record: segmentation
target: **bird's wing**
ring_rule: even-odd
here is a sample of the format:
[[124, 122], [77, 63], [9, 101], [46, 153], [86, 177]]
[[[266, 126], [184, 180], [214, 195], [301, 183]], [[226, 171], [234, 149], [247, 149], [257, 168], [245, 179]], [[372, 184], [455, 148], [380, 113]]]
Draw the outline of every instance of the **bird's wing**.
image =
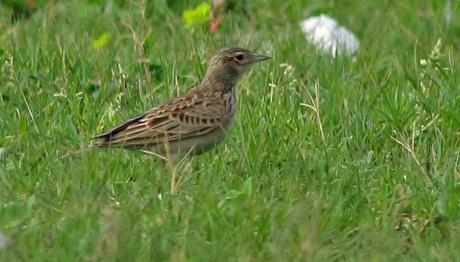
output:
[[230, 120], [231, 108], [225, 103], [219, 103], [219, 101], [210, 97], [217, 94], [199, 94], [193, 93], [175, 99], [163, 105], [153, 109], [116, 127], [110, 131], [94, 138], [101, 140], [97, 146], [103, 146], [140, 147], [167, 143], [184, 139], [203, 135], [215, 130], [224, 128]]

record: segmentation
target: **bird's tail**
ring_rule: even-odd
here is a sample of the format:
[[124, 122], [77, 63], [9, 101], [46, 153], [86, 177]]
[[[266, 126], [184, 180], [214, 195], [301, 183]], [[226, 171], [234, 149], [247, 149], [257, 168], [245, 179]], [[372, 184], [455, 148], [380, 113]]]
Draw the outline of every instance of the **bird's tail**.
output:
[[80, 155], [84, 153], [90, 152], [94, 150], [99, 148], [98, 146], [92, 145], [87, 147], [86, 147], [76, 150], [71, 151], [64, 154], [58, 157], [58, 160], [60, 160], [73, 156]]

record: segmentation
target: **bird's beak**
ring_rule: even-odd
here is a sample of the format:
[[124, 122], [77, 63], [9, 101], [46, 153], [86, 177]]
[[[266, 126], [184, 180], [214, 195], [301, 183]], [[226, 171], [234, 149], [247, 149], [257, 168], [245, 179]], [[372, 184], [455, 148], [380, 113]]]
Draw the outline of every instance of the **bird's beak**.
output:
[[271, 57], [263, 55], [254, 55], [254, 61], [257, 62], [263, 61], [266, 60], [271, 59]]

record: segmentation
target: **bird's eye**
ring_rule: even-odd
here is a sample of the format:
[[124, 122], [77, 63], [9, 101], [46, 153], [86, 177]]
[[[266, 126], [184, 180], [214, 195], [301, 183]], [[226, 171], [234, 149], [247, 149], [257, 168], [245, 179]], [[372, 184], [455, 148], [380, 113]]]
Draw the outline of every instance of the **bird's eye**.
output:
[[244, 55], [240, 53], [236, 55], [235, 54], [234, 58], [239, 61], [242, 61], [244, 59]]

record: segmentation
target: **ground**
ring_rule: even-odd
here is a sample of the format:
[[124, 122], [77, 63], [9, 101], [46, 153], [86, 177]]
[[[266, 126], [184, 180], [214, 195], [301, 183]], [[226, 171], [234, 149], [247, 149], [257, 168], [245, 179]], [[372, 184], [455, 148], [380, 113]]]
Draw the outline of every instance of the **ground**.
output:
[[[10, 7], [0, 6], [0, 232], [13, 242], [0, 253], [0, 261], [30, 260], [85, 261], [101, 260], [284, 261], [366, 260], [379, 261], [451, 261], [460, 259], [460, 169], [459, 165], [460, 127], [459, 51], [460, 35], [459, 1], [451, 1], [452, 19], [446, 19], [444, 0], [377, 1], [300, 0], [286, 1], [246, 1], [225, 15], [218, 33], [210, 33], [208, 24], [185, 27], [181, 12], [199, 5], [200, 1], [154, 1], [69, 1], [40, 1], [31, 15], [12, 22]], [[205, 72], [208, 60], [219, 48], [237, 45], [274, 57], [270, 62], [257, 65], [238, 85], [238, 118], [224, 143], [206, 154], [185, 159], [173, 171], [154, 157], [131, 151], [114, 150], [98, 151], [61, 159], [61, 155], [89, 144], [92, 136], [196, 86]], [[317, 54], [300, 30], [299, 20], [322, 13], [328, 14], [355, 33], [362, 42], [358, 56], [332, 59], [328, 54]]]

